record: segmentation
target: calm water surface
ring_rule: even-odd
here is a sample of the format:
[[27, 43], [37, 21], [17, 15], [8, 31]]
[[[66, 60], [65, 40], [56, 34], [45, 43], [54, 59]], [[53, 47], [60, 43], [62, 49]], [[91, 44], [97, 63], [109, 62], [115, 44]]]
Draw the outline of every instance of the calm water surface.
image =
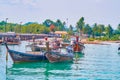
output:
[[[7, 63], [7, 75], [6, 72], [6, 65], [5, 56], [6, 50], [5, 46], [0, 46], [0, 80], [102, 80], [100, 79], [109, 80], [120, 80], [120, 56], [117, 51], [118, 45], [117, 43], [106, 43], [110, 45], [100, 45], [86, 44], [85, 47], [86, 47], [84, 51], [85, 55], [79, 55], [79, 57], [77, 60], [77, 62], [74, 61], [73, 63], [50, 63], [46, 61], [39, 62], [25, 63], [21, 63], [13, 64], [12, 60], [11, 59], [9, 55], [9, 59]], [[12, 49], [25, 52], [25, 50], [29, 50], [30, 49], [25, 47], [26, 42], [22, 42], [22, 44], [18, 46], [8, 46]]]

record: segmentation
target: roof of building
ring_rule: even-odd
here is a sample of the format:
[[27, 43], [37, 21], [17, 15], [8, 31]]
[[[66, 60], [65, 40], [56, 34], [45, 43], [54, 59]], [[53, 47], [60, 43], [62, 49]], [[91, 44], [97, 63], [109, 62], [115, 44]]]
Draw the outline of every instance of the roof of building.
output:
[[55, 31], [55, 34], [69, 34], [65, 31]]

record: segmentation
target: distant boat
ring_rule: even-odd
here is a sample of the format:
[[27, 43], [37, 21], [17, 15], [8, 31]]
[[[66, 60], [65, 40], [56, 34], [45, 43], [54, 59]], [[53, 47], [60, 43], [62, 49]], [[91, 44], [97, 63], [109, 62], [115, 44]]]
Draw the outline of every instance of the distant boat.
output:
[[73, 51], [76, 52], [82, 52], [85, 47], [83, 43], [79, 42], [75, 42], [73, 45]]
[[45, 57], [45, 52], [40, 52], [42, 51], [36, 52], [30, 52], [30, 51], [26, 53], [13, 50], [9, 49], [6, 43], [5, 42], [5, 47], [6, 45], [7, 50], [9, 53], [11, 57], [14, 62], [31, 62], [40, 61], [47, 60], [46, 55]]
[[5, 41], [8, 45], [17, 45], [21, 44], [20, 36], [14, 32], [8, 32], [4, 34], [6, 36], [2, 37], [1, 43], [2, 42], [3, 45]]
[[71, 41], [71, 45], [73, 46], [73, 51], [76, 52], [82, 52], [85, 47], [83, 43], [81, 42], [79, 42], [79, 36], [75, 36], [76, 38], [76, 40]]
[[6, 40], [4, 37], [1, 43], [4, 44], [4, 40], [5, 41], [7, 45], [17, 45], [21, 44], [21, 42], [19, 38], [11, 38], [13, 37], [9, 38], [6, 37]]
[[120, 50], [120, 46], [119, 45], [118, 50]]

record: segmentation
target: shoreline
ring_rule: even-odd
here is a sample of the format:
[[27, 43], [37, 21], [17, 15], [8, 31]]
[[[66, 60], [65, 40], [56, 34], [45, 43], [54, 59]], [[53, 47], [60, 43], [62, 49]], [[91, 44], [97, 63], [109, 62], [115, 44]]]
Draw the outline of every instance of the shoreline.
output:
[[120, 41], [110, 41], [112, 40], [108, 41], [103, 41], [99, 40], [89, 41], [85, 39], [81, 40], [82, 43], [87, 44], [100, 44], [113, 43], [120, 43]]
[[[82, 42], [84, 44], [97, 44], [106, 45], [104, 44], [108, 45], [108, 43], [120, 43], [120, 41], [104, 41], [98, 40], [90, 41], [86, 39], [82, 39], [82, 40], [78, 42]], [[36, 39], [35, 42], [44, 41], [45, 41], [44, 37], [43, 39]], [[48, 41], [52, 41], [54, 39], [52, 38], [48, 38]], [[57, 40], [62, 41], [64, 40], [61, 38], [57, 38]], [[32, 42], [32, 40], [28, 40], [31, 42]]]

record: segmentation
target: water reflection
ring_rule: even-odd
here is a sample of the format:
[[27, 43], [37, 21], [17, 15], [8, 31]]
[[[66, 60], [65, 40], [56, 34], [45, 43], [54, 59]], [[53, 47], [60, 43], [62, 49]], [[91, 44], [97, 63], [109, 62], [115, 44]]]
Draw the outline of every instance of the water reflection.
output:
[[[62, 79], [64, 79], [66, 77], [66, 78], [67, 80], [70, 75], [71, 76], [72, 74], [73, 64], [77, 64], [77, 61], [78, 63], [80, 59], [84, 57], [84, 54], [82, 53], [75, 53], [74, 61], [72, 62], [65, 62], [51, 63], [47, 62], [49, 61], [37, 62], [32, 62], [28, 63], [30, 62], [18, 63], [12, 64], [12, 66], [7, 69], [7, 80], [13, 80], [11, 79], [18, 80], [27, 80], [25, 79], [30, 80], [28, 79], [33, 80], [31, 79], [38, 80], [40, 79], [45, 80], [56, 80], [57, 78]], [[76, 66], [76, 70], [77, 70], [77, 66], [79, 69], [78, 65], [79, 66], [79, 64], [77, 65], [74, 66]], [[65, 76], [68, 76], [68, 77], [67, 77]], [[20, 78], [21, 77], [23, 78]]]
[[[13, 64], [13, 65], [12, 67], [8, 69], [7, 77], [11, 80], [13, 79], [18, 80], [20, 76], [24, 78], [21, 79], [24, 80], [29, 77], [26, 76], [30, 76], [34, 77], [35, 75], [35, 79], [33, 80], [38, 79], [42, 79], [40, 78], [44, 79], [48, 79], [53, 77], [51, 76], [56, 76], [58, 75], [62, 77], [62, 75], [64, 76], [69, 75], [69, 70], [71, 70], [71, 64], [74, 64], [72, 63], [64, 63], [66, 62], [62, 63], [56, 63], [42, 62], [37, 62], [29, 63], [25, 62], [27, 63], [19, 63]], [[66, 71], [68, 72], [63, 72]], [[39, 76], [36, 76], [37, 75]]]
[[120, 51], [119, 49], [118, 54], [120, 57]]
[[[41, 62], [23, 63], [12, 64], [12, 66], [9, 66], [7, 76], [7, 80], [112, 80], [120, 80], [120, 57], [117, 50], [118, 46], [117, 44], [105, 45], [98, 45], [88, 44], [90, 45], [85, 45], [85, 55], [76, 53], [74, 58], [74, 62], [72, 63], [49, 63], [48, 61], [44, 62], [45, 61]], [[22, 48], [17, 47], [14, 47], [16, 51], [17, 50], [21, 51], [25, 50], [25, 48], [21, 43]], [[4, 53], [7, 51], [3, 51]], [[12, 45], [11, 48], [13, 48]], [[1, 74], [0, 76], [1, 78]], [[5, 56], [4, 57], [5, 59]]]

